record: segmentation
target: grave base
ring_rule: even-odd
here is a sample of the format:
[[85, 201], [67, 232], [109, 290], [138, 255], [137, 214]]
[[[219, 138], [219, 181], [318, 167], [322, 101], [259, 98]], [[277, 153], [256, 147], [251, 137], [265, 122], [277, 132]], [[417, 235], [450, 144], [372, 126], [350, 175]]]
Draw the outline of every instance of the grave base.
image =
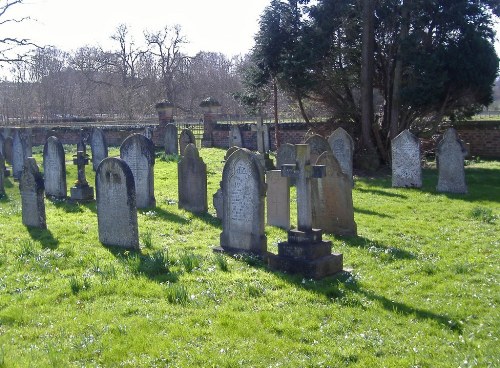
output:
[[93, 187], [89, 186], [75, 186], [70, 188], [70, 199], [71, 201], [80, 202], [89, 202], [94, 200], [94, 191]]

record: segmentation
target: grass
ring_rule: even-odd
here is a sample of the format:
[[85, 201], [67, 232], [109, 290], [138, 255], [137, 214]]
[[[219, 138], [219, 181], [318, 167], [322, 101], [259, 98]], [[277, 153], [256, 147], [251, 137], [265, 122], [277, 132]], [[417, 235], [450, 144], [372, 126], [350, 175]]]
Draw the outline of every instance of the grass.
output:
[[[332, 240], [334, 251], [343, 253], [345, 266], [351, 272], [317, 281], [271, 271], [257, 258], [212, 253], [212, 248], [218, 245], [221, 227], [210, 201], [221, 180], [223, 149], [202, 149], [200, 153], [208, 167], [209, 214], [196, 215], [177, 208], [177, 160], [157, 160], [155, 167], [155, 186], [156, 208], [138, 211], [141, 251], [133, 252], [104, 247], [98, 241], [95, 203], [78, 205], [60, 201], [46, 201], [48, 230], [27, 229], [22, 225], [18, 184], [7, 178], [5, 198], [0, 198], [0, 367], [74, 367], [81, 366], [166, 367], [224, 367], [243, 366], [266, 367], [486, 367], [500, 366], [499, 264], [500, 162], [471, 162], [465, 169], [470, 192], [466, 195], [441, 194], [435, 191], [437, 176], [432, 166], [424, 171], [423, 189], [391, 189], [390, 177], [357, 178], [353, 196], [359, 237], [343, 238], [325, 234], [324, 238]], [[286, 233], [278, 228], [266, 227], [269, 251], [276, 253], [278, 242], [286, 239]], [[68, 184], [76, 178], [75, 166], [68, 164]], [[93, 185], [94, 175], [87, 167], [88, 181]], [[41, 164], [40, 151], [36, 151], [37, 162]], [[115, 147], [109, 154], [118, 155]]]

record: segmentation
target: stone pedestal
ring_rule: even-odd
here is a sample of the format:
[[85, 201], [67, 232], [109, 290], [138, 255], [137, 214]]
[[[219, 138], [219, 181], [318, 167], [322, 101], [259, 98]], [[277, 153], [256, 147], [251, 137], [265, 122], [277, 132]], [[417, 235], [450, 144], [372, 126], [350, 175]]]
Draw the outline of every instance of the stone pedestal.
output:
[[80, 202], [89, 202], [94, 200], [94, 188], [88, 185], [86, 186], [80, 186], [76, 185], [76, 186], [70, 188], [70, 199], [71, 201]]

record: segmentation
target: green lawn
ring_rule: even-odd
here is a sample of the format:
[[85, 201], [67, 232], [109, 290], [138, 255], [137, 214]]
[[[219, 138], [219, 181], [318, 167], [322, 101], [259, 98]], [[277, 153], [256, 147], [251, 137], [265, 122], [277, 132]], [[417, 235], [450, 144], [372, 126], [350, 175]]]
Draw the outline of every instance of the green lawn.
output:
[[[7, 178], [7, 195], [0, 203], [0, 367], [236, 367], [241, 366], [264, 367], [500, 367], [499, 267], [500, 162], [475, 162], [466, 167], [469, 195], [436, 194], [437, 175], [434, 169], [424, 170], [424, 187], [420, 190], [390, 188], [390, 177], [356, 178], [353, 197], [359, 236], [355, 238], [336, 238], [326, 233], [335, 251], [344, 254], [344, 267], [351, 272], [317, 281], [270, 271], [260, 260], [250, 257], [233, 258], [214, 254], [210, 248], [219, 245], [220, 221], [215, 218], [211, 198], [221, 180], [223, 149], [202, 149], [200, 153], [208, 166], [209, 214], [199, 216], [177, 209], [177, 185], [176, 162], [157, 160], [155, 168], [156, 208], [138, 213], [142, 251], [137, 253], [106, 248], [98, 242], [96, 204], [76, 205], [46, 200], [48, 230], [27, 229], [22, 224], [18, 184]], [[286, 239], [285, 231], [267, 226], [269, 251], [277, 252], [276, 242]], [[75, 166], [68, 165], [68, 187], [76, 178]], [[89, 183], [95, 179], [87, 166]], [[40, 149], [34, 154], [41, 165]], [[118, 155], [116, 147], [109, 154]]]

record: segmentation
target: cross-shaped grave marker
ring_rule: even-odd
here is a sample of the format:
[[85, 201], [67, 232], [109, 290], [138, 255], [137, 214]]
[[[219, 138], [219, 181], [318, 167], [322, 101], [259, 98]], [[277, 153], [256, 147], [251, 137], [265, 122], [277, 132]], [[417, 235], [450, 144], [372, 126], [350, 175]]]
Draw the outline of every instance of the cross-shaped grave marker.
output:
[[77, 165], [77, 180], [74, 186], [70, 188], [70, 196], [71, 200], [78, 201], [90, 201], [94, 199], [94, 194], [93, 187], [89, 186], [89, 185], [86, 179], [85, 170], [85, 165], [88, 165], [89, 161], [89, 156], [82, 151], [77, 151], [77, 154], [73, 156], [73, 164]]
[[251, 127], [251, 130], [256, 132], [257, 138], [257, 148], [259, 153], [264, 154], [265, 152], [264, 139], [264, 135], [263, 118], [261, 117], [260, 116], [255, 125]]

